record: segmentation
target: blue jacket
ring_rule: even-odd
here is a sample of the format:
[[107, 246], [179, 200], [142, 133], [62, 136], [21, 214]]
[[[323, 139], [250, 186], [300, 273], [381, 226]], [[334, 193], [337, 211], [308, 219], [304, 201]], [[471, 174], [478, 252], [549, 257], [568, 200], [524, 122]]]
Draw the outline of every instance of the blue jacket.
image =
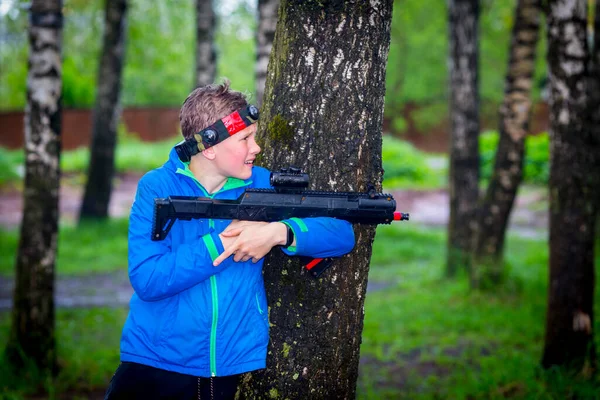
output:
[[[139, 363], [170, 371], [202, 377], [238, 374], [265, 367], [269, 328], [267, 303], [262, 274], [263, 259], [255, 264], [250, 261], [236, 263], [231, 256], [215, 268], [211, 263], [224, 249], [218, 235], [232, 222], [228, 220], [205, 220], [177, 221], [164, 241], [151, 241], [151, 230], [154, 198], [174, 195], [211, 197], [217, 199], [237, 199], [246, 188], [269, 188], [270, 171], [260, 167], [253, 167], [252, 177], [246, 181], [230, 178], [222, 189], [210, 196], [172, 149], [167, 163], [143, 176], [139, 182], [130, 216], [129, 231], [129, 278], [135, 292], [130, 302], [130, 311], [124, 326], [121, 342], [121, 360]], [[340, 256], [351, 251], [354, 245], [354, 234], [351, 224], [345, 221], [328, 218], [291, 219], [283, 221], [293, 229], [297, 245], [283, 250], [289, 255], [301, 255], [321, 258]]]

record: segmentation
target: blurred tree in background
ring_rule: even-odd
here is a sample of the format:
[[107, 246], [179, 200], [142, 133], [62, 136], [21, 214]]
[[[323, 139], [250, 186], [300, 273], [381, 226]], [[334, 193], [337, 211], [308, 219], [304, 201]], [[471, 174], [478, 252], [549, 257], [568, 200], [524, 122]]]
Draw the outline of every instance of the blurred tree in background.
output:
[[100, 62], [97, 75], [97, 85], [98, 89], [93, 112], [91, 154], [83, 200], [80, 211], [80, 219], [103, 219], [108, 218], [108, 210], [112, 189], [112, 184], [115, 168], [115, 150], [117, 143], [117, 127], [120, 117], [120, 101], [122, 72], [125, 56], [125, 41], [127, 14], [127, 0], [105, 0], [103, 44]]
[[529, 131], [529, 123], [532, 105], [531, 93], [536, 56], [535, 52], [539, 37], [541, 9], [541, 0], [518, 0], [515, 9], [515, 18], [510, 45], [510, 56], [506, 75], [505, 96], [499, 111], [499, 130], [500, 138], [495, 156], [494, 170], [486, 193], [479, 206], [474, 237], [474, 258], [471, 268], [471, 284], [473, 288], [481, 288], [485, 281], [497, 285], [505, 274], [503, 266], [503, 251], [507, 226], [515, 198], [523, 177], [525, 150], [525, 139]]
[[451, 126], [450, 130], [449, 179], [450, 213], [448, 227], [448, 242], [446, 271], [448, 276], [455, 276], [458, 270], [469, 266], [474, 231], [473, 226], [479, 193], [479, 148], [478, 139], [480, 131], [479, 114], [479, 0], [450, 0], [448, 4], [449, 34], [450, 41], [448, 61], [450, 86], [449, 102]]
[[279, 0], [258, 0], [258, 24], [256, 32], [256, 64], [255, 68], [256, 78], [256, 103], [259, 107], [262, 104], [267, 73], [267, 69], [276, 28], [279, 4]]
[[213, 4], [213, 0], [196, 0], [196, 40], [195, 73], [195, 86], [204, 86], [213, 83], [215, 79], [216, 69], [216, 52], [214, 42], [216, 19]]

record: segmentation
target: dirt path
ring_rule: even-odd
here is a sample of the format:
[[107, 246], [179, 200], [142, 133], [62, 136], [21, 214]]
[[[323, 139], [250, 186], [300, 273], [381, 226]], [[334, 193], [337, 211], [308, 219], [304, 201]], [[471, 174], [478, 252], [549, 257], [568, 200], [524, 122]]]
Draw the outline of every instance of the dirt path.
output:
[[[125, 270], [111, 273], [78, 276], [58, 277], [56, 285], [56, 305], [60, 307], [120, 306], [127, 305], [133, 292]], [[410, 223], [423, 226], [446, 226], [448, 219], [448, 193], [444, 190], [425, 191], [397, 190], [392, 192], [397, 202], [397, 210], [411, 213]], [[517, 200], [508, 231], [519, 236], [540, 238], [547, 236], [547, 194], [541, 189], [524, 188]], [[124, 217], [128, 215], [141, 174], [128, 174], [119, 176], [116, 182], [109, 210], [110, 215], [114, 217]], [[22, 212], [22, 193], [15, 188], [0, 190], [0, 227], [7, 229], [17, 228], [21, 220]], [[60, 209], [62, 221], [74, 222], [77, 217], [82, 196], [82, 186], [75, 183], [75, 177], [66, 177], [61, 187]], [[12, 303], [13, 279], [0, 277], [0, 310], [10, 309]], [[380, 290], [388, 285], [378, 282], [369, 282], [368, 291]]]

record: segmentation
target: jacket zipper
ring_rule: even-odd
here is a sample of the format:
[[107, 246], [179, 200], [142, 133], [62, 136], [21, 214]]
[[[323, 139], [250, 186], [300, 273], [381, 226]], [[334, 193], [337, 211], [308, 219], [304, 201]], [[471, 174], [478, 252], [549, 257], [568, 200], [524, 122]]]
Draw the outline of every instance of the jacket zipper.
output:
[[211, 376], [213, 377], [217, 375], [216, 366], [216, 333], [218, 317], [218, 302], [217, 283], [216, 276], [212, 275], [210, 278], [211, 284], [212, 306], [212, 311], [213, 315], [212, 322], [210, 340], [210, 364]]
[[[212, 310], [213, 317], [211, 326], [210, 343], [210, 366], [211, 376], [213, 377], [217, 376], [216, 365], [216, 334], [218, 318], [218, 301], [217, 280], [215, 275], [210, 276], [211, 288]], [[202, 186], [196, 179], [186, 166], [186, 169], [178, 168], [176, 172], [192, 179], [207, 197], [211, 198], [224, 191], [235, 189], [240, 187], [249, 186], [253, 181], [245, 182], [241, 181], [234, 184], [227, 188], [227, 184], [217, 192], [209, 195]], [[214, 221], [209, 218], [209, 227], [214, 229]], [[211, 391], [212, 389], [212, 379], [211, 381]]]

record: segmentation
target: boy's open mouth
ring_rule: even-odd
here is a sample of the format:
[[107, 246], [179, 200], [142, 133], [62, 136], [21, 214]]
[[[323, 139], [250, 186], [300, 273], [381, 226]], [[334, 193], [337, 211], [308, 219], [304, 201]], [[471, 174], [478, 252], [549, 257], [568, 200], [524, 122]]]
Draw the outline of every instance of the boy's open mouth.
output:
[[250, 161], [245, 161], [245, 164], [248, 165], [252, 165], [254, 161], [255, 160], [248, 160]]

